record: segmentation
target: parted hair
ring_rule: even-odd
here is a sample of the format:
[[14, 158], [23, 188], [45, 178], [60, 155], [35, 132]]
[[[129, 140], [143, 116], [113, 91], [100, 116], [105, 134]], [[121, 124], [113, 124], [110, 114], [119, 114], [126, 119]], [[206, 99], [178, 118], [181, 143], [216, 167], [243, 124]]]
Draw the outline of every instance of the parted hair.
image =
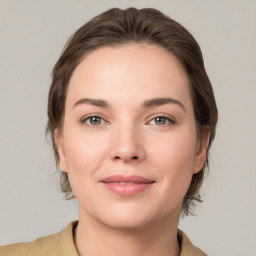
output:
[[[86, 23], [73, 34], [66, 44], [62, 53], [54, 67], [52, 73], [52, 83], [49, 91], [48, 104], [48, 120], [46, 131], [51, 136], [52, 144], [55, 155], [57, 166], [59, 162], [58, 150], [54, 141], [54, 133], [55, 129], [62, 129], [64, 116], [67, 91], [70, 79], [75, 69], [85, 56], [89, 53], [101, 47], [110, 46], [116, 47], [131, 43], [145, 43], [155, 45], [161, 47], [175, 56], [181, 64], [187, 74], [190, 84], [190, 90], [195, 117], [197, 133], [200, 137], [202, 130], [207, 126], [210, 131], [210, 136], [206, 160], [204, 165], [201, 171], [193, 175], [189, 188], [183, 200], [182, 211], [183, 215], [187, 215], [192, 214], [196, 202], [202, 202], [199, 190], [203, 181], [205, 173], [208, 168], [209, 149], [215, 136], [215, 132], [218, 115], [218, 113], [212, 86], [205, 70], [203, 58], [201, 50], [197, 42], [188, 30], [177, 22], [156, 9], [148, 8], [141, 9], [131, 8], [123, 10], [117, 8], [113, 8], [95, 17]], [[62, 191], [67, 199], [74, 197], [72, 191], [69, 181], [68, 176], [66, 172], [60, 172], [60, 186]]]

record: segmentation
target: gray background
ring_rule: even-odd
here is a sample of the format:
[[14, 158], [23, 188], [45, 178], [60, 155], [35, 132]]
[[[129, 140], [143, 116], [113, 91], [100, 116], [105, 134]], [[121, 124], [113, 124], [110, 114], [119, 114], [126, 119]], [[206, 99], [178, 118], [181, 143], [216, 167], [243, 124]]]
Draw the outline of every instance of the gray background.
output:
[[192, 241], [211, 256], [256, 256], [256, 145], [256, 49], [256, 1], [250, 0], [243, 1], [171, 0], [153, 1], [148, 0], [134, 1], [115, 0], [103, 1], [54, 0], [50, 1], [21, 1], [7, 0], [0, 2], [0, 143], [0, 208], [0, 244], [31, 240], [60, 230], [69, 222], [77, 218], [77, 203], [73, 201], [66, 202], [58, 190], [58, 176], [54, 175], [55, 169], [51, 148], [47, 143], [44, 136], [47, 96], [50, 83], [50, 72], [69, 36], [88, 19], [111, 7], [155, 7], [178, 21], [190, 30], [201, 46], [204, 56], [207, 70], [213, 85], [220, 113], [217, 136], [211, 154], [210, 172], [204, 184], [203, 191], [205, 203], [197, 208], [197, 216], [181, 220], [180, 227], [188, 234]]

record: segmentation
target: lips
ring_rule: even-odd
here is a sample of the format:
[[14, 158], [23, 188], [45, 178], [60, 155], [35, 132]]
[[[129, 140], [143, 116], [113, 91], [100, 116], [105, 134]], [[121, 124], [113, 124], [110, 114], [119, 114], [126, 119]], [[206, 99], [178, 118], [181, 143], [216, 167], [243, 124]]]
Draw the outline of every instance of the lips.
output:
[[155, 182], [154, 180], [150, 180], [141, 176], [135, 175], [126, 176], [122, 175], [113, 175], [115, 176], [110, 176], [105, 178], [100, 181], [107, 189], [116, 194], [120, 196], [130, 196], [135, 195], [144, 191], [150, 188]]

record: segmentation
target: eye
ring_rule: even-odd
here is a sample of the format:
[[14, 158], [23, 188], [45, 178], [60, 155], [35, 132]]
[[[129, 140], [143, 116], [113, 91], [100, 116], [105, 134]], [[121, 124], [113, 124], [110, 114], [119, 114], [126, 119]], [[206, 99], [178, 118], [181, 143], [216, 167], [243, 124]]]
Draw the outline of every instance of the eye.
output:
[[162, 126], [167, 125], [172, 123], [174, 124], [175, 122], [169, 118], [164, 116], [160, 116], [153, 118], [149, 123], [149, 124], [154, 125]]
[[105, 123], [104, 119], [98, 116], [91, 116], [86, 118], [82, 121], [82, 122], [86, 124], [88, 126], [94, 126], [96, 127], [101, 125]]

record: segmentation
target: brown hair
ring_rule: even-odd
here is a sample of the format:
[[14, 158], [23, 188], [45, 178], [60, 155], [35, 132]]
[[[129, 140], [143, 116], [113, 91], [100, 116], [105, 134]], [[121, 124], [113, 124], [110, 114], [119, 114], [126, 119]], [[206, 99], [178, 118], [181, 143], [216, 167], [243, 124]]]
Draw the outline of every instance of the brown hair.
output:
[[[79, 28], [69, 40], [66, 45], [62, 54], [54, 67], [52, 74], [52, 84], [49, 92], [48, 105], [48, 117], [47, 132], [50, 133], [57, 162], [58, 164], [59, 158], [56, 146], [54, 142], [54, 130], [57, 128], [61, 129], [63, 121], [67, 89], [69, 82], [74, 70], [85, 56], [90, 52], [98, 48], [106, 46], [118, 46], [132, 42], [139, 43], [145, 43], [157, 45], [170, 52], [179, 60], [187, 74], [190, 81], [191, 92], [197, 128], [199, 136], [204, 126], [208, 126], [210, 130], [210, 138], [208, 150], [214, 138], [218, 114], [212, 87], [205, 70], [202, 54], [199, 45], [191, 34], [182, 26], [178, 23], [157, 10], [149, 8], [141, 9], [129, 8], [124, 10], [113, 8], [97, 16]], [[199, 193], [199, 189], [203, 181], [205, 170], [208, 166], [208, 151], [207, 156], [204, 166], [201, 171], [193, 175], [191, 183], [183, 202], [182, 211], [185, 216], [190, 213], [195, 201], [201, 202], [201, 198]], [[61, 177], [60, 182], [62, 191], [66, 194], [66, 198], [73, 198], [72, 192], [66, 172], [61, 172]]]

